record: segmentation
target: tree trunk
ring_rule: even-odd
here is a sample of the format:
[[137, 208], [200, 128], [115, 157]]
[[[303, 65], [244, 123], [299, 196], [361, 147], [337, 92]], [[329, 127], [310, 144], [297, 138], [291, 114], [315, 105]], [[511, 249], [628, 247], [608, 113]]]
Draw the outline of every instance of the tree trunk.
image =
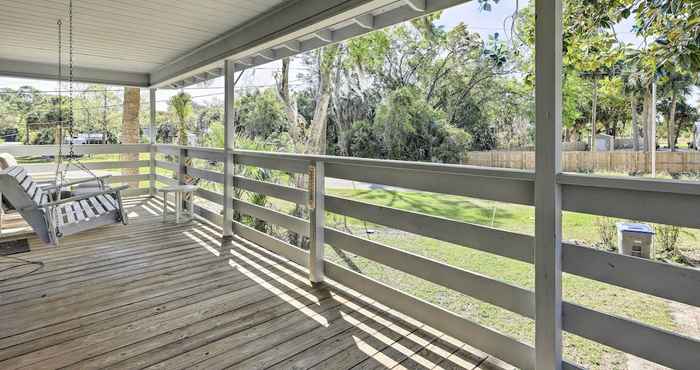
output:
[[596, 148], [595, 149], [596, 144], [595, 137], [597, 133], [597, 115], [598, 85], [597, 77], [594, 73], [593, 80], [593, 89], [592, 100], [591, 123], [591, 151], [595, 152]]
[[637, 103], [637, 98], [633, 93], [630, 102], [631, 106], [632, 128], [632, 132], [633, 150], [638, 152], [639, 148], [639, 130], [638, 126]]
[[[140, 88], [125, 87], [124, 92], [123, 117], [121, 135], [121, 144], [135, 144], [139, 143], [139, 132]], [[122, 161], [139, 161], [139, 153], [122, 153], [120, 157]], [[121, 175], [139, 175], [139, 168], [124, 168]], [[132, 188], [138, 188], [140, 184], [136, 181], [127, 183]]]
[[675, 89], [673, 89], [671, 103], [667, 122], [668, 140], [668, 145], [671, 151], [674, 152], [676, 151], [676, 140], [677, 130], [676, 126], [675, 119], [677, 104], [677, 93]]
[[643, 150], [648, 152], [650, 147], [650, 127], [651, 101], [651, 95], [649, 87], [644, 88], [643, 107], [641, 119], [642, 119], [643, 143]]

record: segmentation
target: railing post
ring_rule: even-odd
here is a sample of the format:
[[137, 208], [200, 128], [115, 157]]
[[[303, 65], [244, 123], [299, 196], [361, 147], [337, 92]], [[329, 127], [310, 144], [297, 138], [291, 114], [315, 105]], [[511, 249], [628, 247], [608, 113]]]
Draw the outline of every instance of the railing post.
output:
[[234, 171], [235, 167], [234, 162], [234, 148], [235, 118], [234, 114], [235, 70], [235, 63], [225, 59], [224, 70], [225, 83], [224, 122], [224, 183], [223, 196], [223, 228], [222, 243], [226, 243], [231, 241], [233, 237], [233, 219]]
[[557, 176], [561, 171], [561, 166], [562, 60], [562, 0], [535, 0], [536, 26], [536, 121], [535, 238], [535, 321], [536, 328], [534, 369], [543, 370], [560, 370], [562, 366], [562, 313], [561, 258], [561, 187], [557, 182]]
[[325, 196], [325, 170], [323, 161], [316, 161], [309, 166], [308, 177], [308, 193], [309, 199], [308, 203], [310, 219], [309, 268], [309, 277], [312, 284], [322, 283], [325, 277], [324, 268], [324, 258], [325, 240], [324, 236], [325, 218], [325, 208], [324, 204]]
[[150, 163], [150, 173], [149, 190], [149, 194], [152, 198], [155, 194], [155, 188], [156, 168], [155, 164], [156, 158], [156, 150], [155, 146], [156, 140], [155, 130], [156, 124], [156, 88], [149, 89], [150, 97], [149, 101], [150, 105], [149, 135]]

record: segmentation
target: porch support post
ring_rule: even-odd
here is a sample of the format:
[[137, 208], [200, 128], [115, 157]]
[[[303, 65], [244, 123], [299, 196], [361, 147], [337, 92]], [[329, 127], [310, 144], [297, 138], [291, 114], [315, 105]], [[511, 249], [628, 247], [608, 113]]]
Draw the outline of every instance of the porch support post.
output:
[[309, 274], [309, 278], [312, 284], [318, 284], [323, 282], [325, 277], [324, 266], [324, 260], [325, 240], [324, 236], [325, 220], [325, 207], [324, 203], [325, 197], [325, 171], [324, 162], [319, 160], [314, 162], [309, 168], [308, 175], [309, 186], [308, 187], [310, 223], [310, 227]]
[[233, 218], [234, 155], [234, 146], [235, 124], [234, 115], [235, 69], [235, 64], [233, 61], [225, 60], [224, 68], [225, 88], [225, 97], [224, 108], [225, 112], [224, 127], [225, 136], [224, 143], [224, 185], [223, 196], [224, 200], [223, 209], [223, 230], [222, 241], [225, 243], [231, 241], [233, 234], [232, 224]]
[[151, 197], [155, 195], [155, 188], [156, 168], [155, 164], [156, 156], [156, 147], [155, 149], [156, 137], [155, 131], [156, 123], [156, 89], [152, 87], [149, 91], [149, 99], [150, 113], [149, 128], [150, 170], [149, 193]]
[[562, 66], [562, 0], [536, 0], [536, 148], [535, 213], [536, 217], [535, 234], [535, 307], [536, 329], [535, 368], [539, 370], [560, 370], [562, 365], [562, 316], [561, 303], [562, 299], [561, 276], [561, 189], [557, 182], [557, 174], [561, 172], [561, 158]]

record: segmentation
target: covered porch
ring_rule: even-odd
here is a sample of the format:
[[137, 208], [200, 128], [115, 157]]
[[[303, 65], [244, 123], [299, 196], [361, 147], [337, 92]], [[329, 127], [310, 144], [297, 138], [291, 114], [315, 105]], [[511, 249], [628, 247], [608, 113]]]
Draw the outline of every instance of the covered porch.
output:
[[[569, 212], [699, 228], [700, 185], [690, 181], [594, 176], [564, 173], [561, 166], [562, 64], [562, 0], [536, 0], [536, 171], [317, 155], [247, 151], [235, 148], [234, 96], [237, 71], [344, 40], [459, 4], [464, 0], [363, 0], [247, 1], [229, 0], [223, 10], [216, 1], [166, 11], [132, 1], [120, 15], [130, 20], [120, 27], [153, 33], [126, 46], [111, 22], [99, 17], [114, 11], [108, 1], [86, 10], [85, 43], [126, 59], [115, 61], [91, 54], [77, 59], [74, 80], [150, 89], [149, 139], [145, 144], [75, 145], [76, 154], [99, 155], [138, 154], [138, 160], [102, 159], [85, 163], [89, 169], [107, 172], [136, 167], [139, 174], [115, 174], [108, 182], [134, 184], [124, 195], [131, 224], [107, 226], [62, 239], [60, 248], [43, 247], [31, 238], [30, 248], [0, 272], [0, 368], [282, 368], [538, 369], [575, 369], [583, 367], [563, 354], [564, 336], [571, 335], [669, 368], [694, 369], [700, 361], [700, 342], [691, 336], [563, 298], [563, 275], [691, 307], [700, 307], [700, 270], [608, 252], [562, 240], [562, 213]], [[222, 76], [225, 80], [224, 148], [207, 148], [156, 143], [156, 89], [188, 86]], [[428, 193], [519, 205], [533, 211], [533, 233], [524, 233], [432, 214], [429, 206], [415, 202], [403, 208], [326, 193], [329, 178]], [[332, 215], [397, 230], [520, 264], [532, 274], [533, 286], [521, 286], [454, 265], [454, 260], [440, 259], [376, 241], [369, 232], [355, 234], [327, 221]], [[368, 260], [400, 276], [408, 275], [508, 312], [530, 324], [532, 341], [521, 340], [398, 287], [400, 281], [383, 281], [328, 257], [329, 250]], [[0, 60], [0, 75], [30, 78], [54, 78], [53, 54], [30, 49], [31, 35], [19, 32]], [[162, 224], [157, 187], [185, 183], [187, 176], [202, 179], [193, 201], [197, 218], [189, 224]], [[305, 210], [302, 216], [256, 204], [240, 196], [244, 192], [266, 196]], [[0, 151], [19, 156], [55, 156], [56, 146], [2, 145]], [[280, 178], [302, 177], [304, 186], [244, 176], [244, 166], [278, 172]], [[259, 230], [244, 220], [261, 220], [307, 242], [302, 244]], [[38, 5], [9, 0], [0, 2], [27, 23]], [[177, 17], [194, 12], [200, 32], [174, 24]], [[29, 174], [52, 172], [49, 164], [25, 164]], [[51, 19], [64, 10], [60, 7], [42, 13]], [[152, 37], [160, 28], [169, 30], [172, 37]]]

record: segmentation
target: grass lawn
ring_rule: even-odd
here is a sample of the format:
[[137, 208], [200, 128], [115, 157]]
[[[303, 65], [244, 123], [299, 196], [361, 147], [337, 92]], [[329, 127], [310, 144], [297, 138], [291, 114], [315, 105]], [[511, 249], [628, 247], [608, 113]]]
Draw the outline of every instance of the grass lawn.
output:
[[[421, 212], [467, 222], [491, 226], [513, 231], [532, 234], [534, 229], [534, 208], [454, 196], [405, 191], [375, 190], [327, 190], [330, 194], [382, 205]], [[528, 343], [532, 344], [534, 340], [534, 328], [533, 321], [494, 306], [479, 301], [360, 257], [351, 255], [328, 247], [327, 254], [328, 258], [386, 283]], [[398, 248], [438, 260], [522, 287], [532, 289], [534, 285], [534, 272], [531, 265], [468, 248], [386, 228], [382, 226], [369, 224], [335, 215], [328, 215], [327, 224], [342, 229], [348, 228], [355, 235], [366, 236], [367, 228], [374, 231], [369, 237], [374, 240]], [[676, 330], [667, 301], [587, 279], [564, 274], [563, 289], [565, 299], [600, 311], [638, 320], [652, 325], [671, 330]], [[579, 337], [566, 334], [565, 339], [565, 357], [587, 367], [597, 369], [626, 369], [626, 359], [624, 354]], [[594, 224], [594, 216], [566, 213], [563, 218], [565, 239], [574, 239], [590, 243], [598, 240]], [[683, 241], [687, 244], [696, 234], [692, 234]]]

